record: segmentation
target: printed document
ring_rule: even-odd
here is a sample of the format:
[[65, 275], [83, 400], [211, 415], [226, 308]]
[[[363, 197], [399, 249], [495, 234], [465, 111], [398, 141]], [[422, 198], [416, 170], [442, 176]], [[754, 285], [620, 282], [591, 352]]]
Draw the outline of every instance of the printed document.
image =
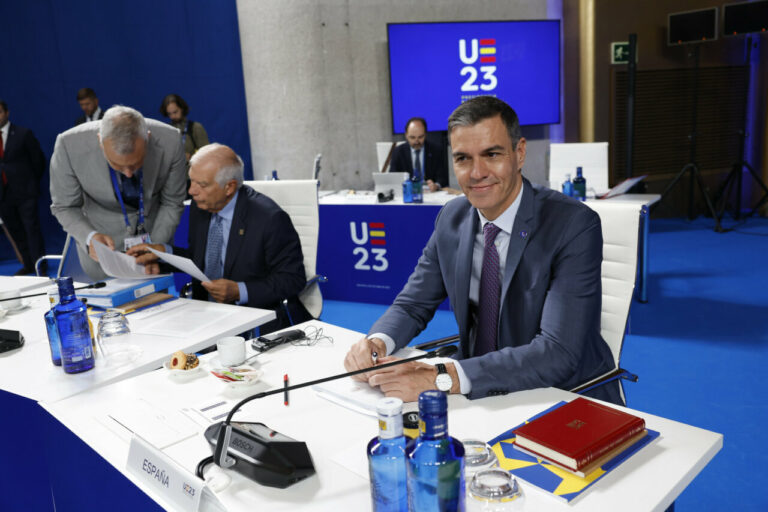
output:
[[210, 280], [194, 263], [191, 259], [176, 255], [161, 252], [151, 248], [147, 248], [159, 258], [189, 275], [193, 278], [205, 282], [209, 282]]
[[134, 258], [123, 253], [111, 249], [105, 245], [97, 241], [93, 241], [93, 243], [98, 260], [102, 268], [107, 275], [118, 278], [127, 279], [146, 279], [148, 278], [143, 265], [137, 264]]

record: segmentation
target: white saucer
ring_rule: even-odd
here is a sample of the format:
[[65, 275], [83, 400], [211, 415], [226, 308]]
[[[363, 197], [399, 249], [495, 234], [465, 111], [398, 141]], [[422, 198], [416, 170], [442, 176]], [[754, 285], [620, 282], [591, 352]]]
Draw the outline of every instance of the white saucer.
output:
[[20, 304], [14, 307], [9, 307], [5, 305], [0, 306], [1, 309], [6, 313], [14, 314], [23, 310], [29, 307], [31, 303], [26, 299], [22, 299]]
[[204, 372], [202, 365], [200, 364], [196, 367], [188, 370], [174, 369], [170, 369], [170, 362], [166, 361], [163, 365], [169, 376], [171, 378], [178, 381], [185, 381], [190, 380], [194, 378], [203, 374]]

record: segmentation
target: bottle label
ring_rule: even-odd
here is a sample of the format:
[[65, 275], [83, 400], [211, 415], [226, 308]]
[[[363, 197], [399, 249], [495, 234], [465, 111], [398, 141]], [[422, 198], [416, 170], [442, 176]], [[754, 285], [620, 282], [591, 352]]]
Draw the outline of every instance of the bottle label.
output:
[[430, 438], [443, 436], [447, 434], [447, 416], [433, 416], [426, 419], [419, 419], [419, 429], [420, 435]]
[[401, 436], [403, 435], [402, 416], [399, 414], [395, 416], [379, 416], [379, 437], [383, 439], [390, 439]]

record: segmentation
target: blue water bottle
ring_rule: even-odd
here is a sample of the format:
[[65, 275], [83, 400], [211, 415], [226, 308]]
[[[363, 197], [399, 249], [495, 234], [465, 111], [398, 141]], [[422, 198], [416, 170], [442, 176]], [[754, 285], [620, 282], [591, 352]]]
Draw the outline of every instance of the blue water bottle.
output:
[[414, 175], [411, 181], [412, 183], [412, 203], [423, 203], [423, 179], [419, 176]]
[[56, 280], [59, 290], [60, 302], [54, 308], [54, 315], [61, 345], [61, 355], [62, 365], [66, 373], [79, 373], [92, 369], [94, 365], [94, 356], [86, 308], [84, 304], [76, 298], [71, 277], [64, 277]]
[[387, 397], [378, 401], [376, 408], [379, 420], [379, 435], [371, 440], [367, 445], [372, 503], [374, 512], [408, 512], [406, 459], [405, 454], [407, 439], [403, 433], [402, 399]]
[[429, 390], [421, 393], [418, 400], [420, 420], [419, 437], [408, 445], [406, 449], [408, 476], [408, 488], [409, 510], [423, 512], [437, 511], [444, 512], [465, 510], [464, 457], [464, 448], [461, 442], [448, 435], [447, 422], [447, 399], [445, 393], [437, 390]]
[[573, 197], [574, 193], [573, 187], [573, 183], [571, 181], [571, 177], [570, 173], [566, 173], [565, 181], [562, 184], [562, 193], [569, 197]]
[[413, 203], [413, 184], [410, 178], [406, 177], [402, 184], [403, 190], [403, 203]]
[[582, 167], [577, 167], [576, 170], [577, 175], [573, 180], [573, 185], [574, 197], [584, 201], [586, 200], [586, 181], [582, 174]]
[[55, 322], [54, 313], [54, 307], [59, 303], [59, 295], [58, 290], [51, 289], [47, 292], [50, 305], [50, 309], [44, 315], [45, 324], [50, 347], [52, 361], [54, 365], [61, 366], [60, 340]]

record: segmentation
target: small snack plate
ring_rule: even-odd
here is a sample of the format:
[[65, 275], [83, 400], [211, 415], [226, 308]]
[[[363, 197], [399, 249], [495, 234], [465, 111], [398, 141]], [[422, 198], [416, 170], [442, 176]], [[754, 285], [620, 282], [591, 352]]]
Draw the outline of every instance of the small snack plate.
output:
[[198, 364], [198, 366], [187, 370], [175, 369], [170, 369], [170, 362], [166, 361], [163, 365], [169, 376], [171, 378], [178, 381], [183, 381], [190, 380], [202, 374], [204, 370], [203, 369], [202, 364]]
[[230, 387], [234, 388], [247, 387], [258, 382], [263, 374], [263, 371], [248, 365], [242, 365], [233, 367], [216, 366], [210, 367], [210, 373], [214, 376], [221, 382], [225, 383]]

